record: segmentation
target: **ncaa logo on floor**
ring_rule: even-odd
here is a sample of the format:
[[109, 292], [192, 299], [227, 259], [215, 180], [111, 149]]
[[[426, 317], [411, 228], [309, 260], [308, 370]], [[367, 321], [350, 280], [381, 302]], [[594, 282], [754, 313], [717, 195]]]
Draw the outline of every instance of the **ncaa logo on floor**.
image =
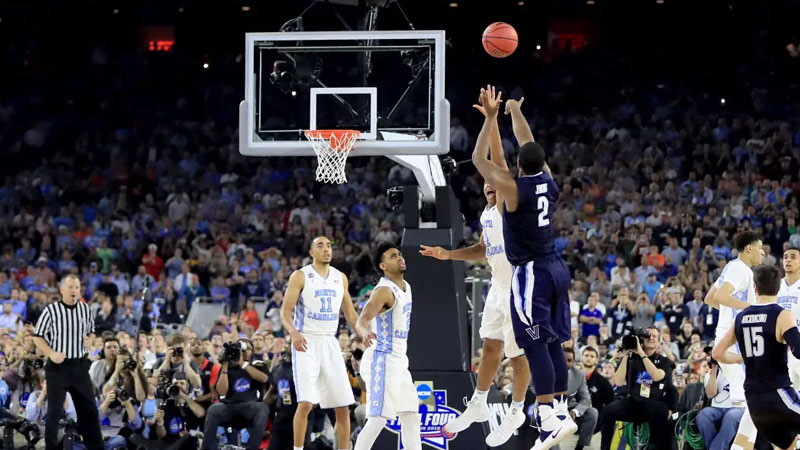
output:
[[[443, 435], [441, 429], [443, 425], [459, 416], [461, 412], [447, 405], [447, 391], [434, 389], [432, 381], [415, 382], [417, 389], [417, 394], [419, 401], [420, 427], [420, 435], [422, 443], [438, 449], [448, 450], [448, 441], [455, 438], [455, 434], [447, 436]], [[398, 436], [398, 450], [404, 448], [400, 435], [401, 424], [396, 416], [392, 421], [387, 421], [386, 428]]]

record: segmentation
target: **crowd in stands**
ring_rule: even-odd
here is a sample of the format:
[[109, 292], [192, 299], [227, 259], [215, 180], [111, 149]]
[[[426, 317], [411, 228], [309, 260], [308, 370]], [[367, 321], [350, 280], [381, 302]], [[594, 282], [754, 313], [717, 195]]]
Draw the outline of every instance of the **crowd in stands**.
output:
[[[88, 67], [66, 75], [55, 87], [45, 83], [48, 66], [26, 65], [28, 80], [0, 93], [0, 144], [8, 165], [0, 191], [0, 293], [4, 305], [0, 320], [0, 371], [12, 394], [5, 404], [19, 414], [45, 389], [33, 371], [21, 373], [25, 361], [32, 361], [31, 328], [45, 305], [58, 299], [57, 281], [67, 274], [77, 274], [96, 316], [97, 337], [89, 343], [96, 360], [114, 336], [119, 348], [132, 353], [138, 339], [142, 366], [165, 356], [169, 346], [157, 323], [182, 324], [195, 301], [227, 303], [233, 315], [219, 318], [209, 336], [197, 336], [185, 326], [181, 333], [187, 353], [195, 341], [201, 355], [217, 362], [224, 344], [246, 336], [257, 346], [251, 353], [274, 368], [286, 347], [278, 314], [289, 275], [308, 261], [307, 252], [312, 237], [325, 234], [334, 242], [333, 265], [349, 276], [351, 293], [361, 309], [376, 278], [369, 256], [372, 243], [399, 240], [404, 220], [386, 201], [385, 188], [413, 182], [412, 173], [381, 158], [362, 158], [349, 163], [347, 184], [331, 186], [314, 183], [312, 160], [300, 158], [249, 158], [238, 155], [236, 107], [240, 98], [241, 65], [220, 66], [220, 79], [188, 79], [168, 63], [155, 67], [97, 49]], [[778, 264], [785, 248], [800, 246], [797, 224], [800, 163], [800, 123], [782, 118], [797, 107], [762, 86], [752, 87], [748, 103], [730, 107], [700, 100], [702, 92], [634, 85], [593, 108], [560, 110], [552, 104], [583, 89], [565, 82], [564, 70], [579, 72], [591, 58], [578, 54], [557, 58], [535, 86], [518, 79], [508, 83], [508, 97], [527, 97], [524, 107], [536, 139], [548, 150], [548, 160], [562, 193], [554, 217], [559, 234], [557, 249], [572, 270], [573, 341], [575, 367], [585, 369], [594, 407], [599, 411], [613, 399], [615, 362], [620, 338], [630, 327], [657, 326], [659, 351], [673, 363], [671, 412], [704, 407], [704, 390], [696, 387], [713, 377], [706, 348], [712, 339], [718, 314], [702, 301], [711, 284], [736, 254], [732, 239], [744, 229], [755, 229], [763, 238], [767, 264]], [[467, 169], [450, 180], [461, 201], [469, 241], [480, 235], [478, 217], [484, 205], [479, 176]], [[469, 152], [477, 134], [467, 103], [454, 110], [451, 146], [455, 157]], [[351, 367], [356, 364], [360, 343], [343, 328], [339, 341]], [[512, 162], [516, 153], [508, 123], [501, 126], [505, 153]], [[504, 365], [497, 377], [497, 388], [508, 391], [514, 372]], [[254, 300], [268, 302], [266, 315], [255, 314]], [[144, 396], [157, 382], [145, 378]], [[353, 390], [361, 395], [358, 378], [353, 378]], [[139, 84], [158, 76], [158, 85]]]

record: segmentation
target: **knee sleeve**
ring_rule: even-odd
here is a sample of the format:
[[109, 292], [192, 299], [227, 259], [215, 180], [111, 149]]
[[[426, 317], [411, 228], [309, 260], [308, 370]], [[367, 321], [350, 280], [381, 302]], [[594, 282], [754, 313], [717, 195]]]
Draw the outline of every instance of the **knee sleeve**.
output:
[[548, 344], [541, 342], [536, 342], [524, 348], [524, 350], [527, 358], [535, 391], [537, 396], [546, 395], [552, 395], [555, 391], [555, 369], [549, 353]]
[[554, 369], [554, 392], [566, 392], [568, 389], [568, 381], [569, 371], [562, 346], [558, 341], [548, 343], [548, 350]]
[[420, 415], [416, 413], [403, 413], [398, 416], [401, 424], [401, 435], [404, 448], [410, 450], [421, 450], [420, 425]]
[[362, 429], [357, 438], [354, 448], [354, 450], [370, 450], [381, 431], [385, 427], [386, 419], [379, 417], [370, 417]]

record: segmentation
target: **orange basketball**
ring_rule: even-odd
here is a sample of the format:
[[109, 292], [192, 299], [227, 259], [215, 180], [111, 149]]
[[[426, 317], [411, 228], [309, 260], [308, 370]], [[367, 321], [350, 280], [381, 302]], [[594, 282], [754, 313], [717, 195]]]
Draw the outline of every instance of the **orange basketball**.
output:
[[488, 26], [483, 33], [482, 41], [484, 49], [492, 56], [498, 58], [503, 58], [508, 56], [516, 50], [518, 43], [518, 36], [516, 30], [509, 24], [502, 22], [495, 22]]

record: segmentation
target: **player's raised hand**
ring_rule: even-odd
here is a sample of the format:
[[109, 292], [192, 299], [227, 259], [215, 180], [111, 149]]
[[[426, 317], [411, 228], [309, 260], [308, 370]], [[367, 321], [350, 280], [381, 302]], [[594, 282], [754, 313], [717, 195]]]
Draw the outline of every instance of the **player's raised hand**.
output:
[[487, 85], [487, 87], [481, 90], [482, 101], [482, 105], [485, 112], [485, 116], [488, 118], [492, 118], [496, 117], [499, 111], [500, 105], [502, 102], [502, 92], [497, 92], [495, 87], [491, 85]]
[[424, 256], [432, 257], [441, 260], [449, 260], [449, 251], [441, 247], [433, 247], [424, 245], [420, 245], [420, 253]]
[[307, 342], [304, 337], [299, 331], [296, 330], [290, 333], [292, 339], [292, 343], [296, 351], [305, 352], [307, 349]]
[[518, 100], [512, 99], [510, 99], [506, 101], [504, 114], [506, 115], [510, 114], [513, 110], [514, 108], [519, 109], [524, 101], [524, 97], [522, 97]]

